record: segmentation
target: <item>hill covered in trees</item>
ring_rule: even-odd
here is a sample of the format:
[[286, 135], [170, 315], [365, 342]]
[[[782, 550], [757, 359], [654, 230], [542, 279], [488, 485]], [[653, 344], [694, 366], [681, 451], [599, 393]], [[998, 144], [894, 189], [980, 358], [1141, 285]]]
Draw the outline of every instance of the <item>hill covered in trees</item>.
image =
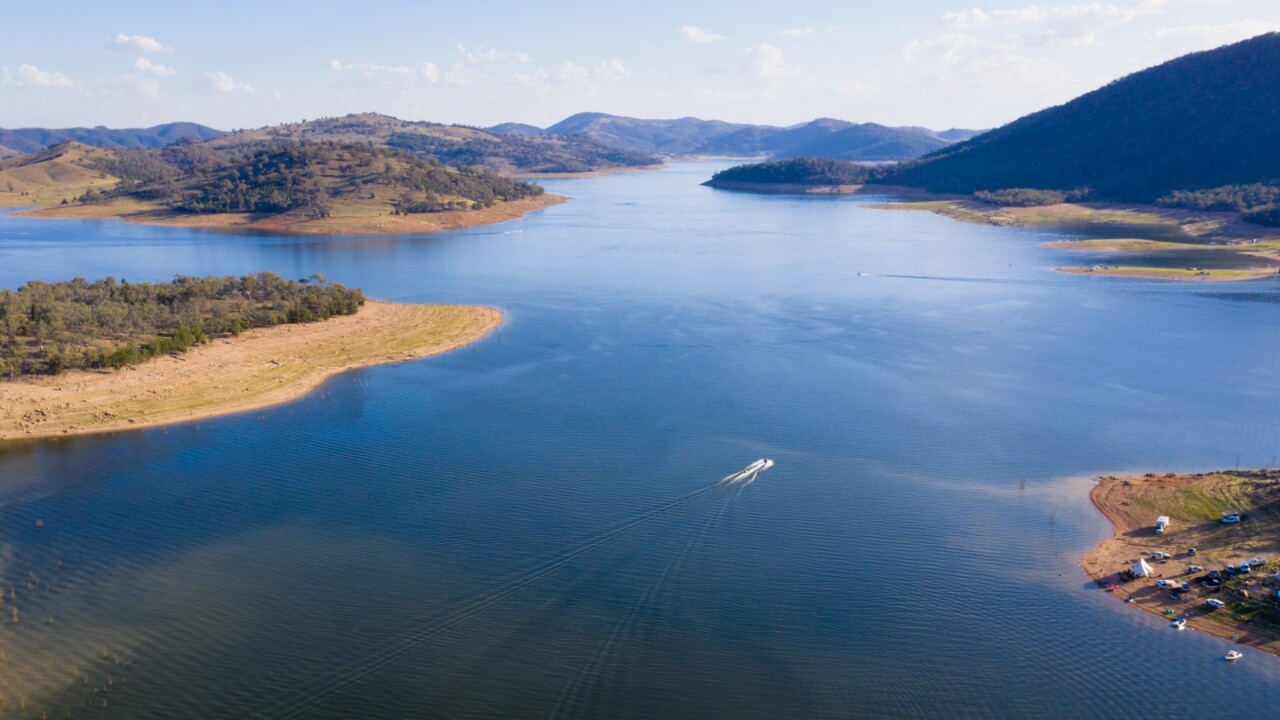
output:
[[365, 301], [362, 291], [331, 283], [319, 276], [297, 281], [286, 280], [271, 272], [239, 277], [176, 277], [173, 282], [132, 284], [112, 278], [91, 282], [81, 279], [57, 283], [31, 282], [14, 290], [0, 290], [0, 376], [11, 380], [22, 375], [56, 374], [69, 369], [99, 369], [118, 368], [174, 352], [183, 352], [215, 335], [236, 335], [250, 328], [324, 320], [334, 316], [355, 314]]
[[541, 197], [542, 187], [475, 168], [454, 169], [401, 151], [356, 142], [279, 140], [242, 146], [215, 145], [211, 143], [180, 142], [155, 150], [109, 150], [70, 143], [0, 163], [0, 204], [36, 204], [101, 208], [97, 216], [160, 210], [180, 214], [248, 214], [254, 216], [282, 216], [298, 221], [335, 217], [358, 218], [486, 209], [502, 202]]
[[486, 170], [464, 168], [456, 170], [397, 151], [351, 142], [301, 142], [284, 140], [241, 153], [218, 152], [200, 144], [178, 145], [151, 152], [122, 152], [93, 161], [93, 167], [121, 178], [120, 183], [108, 191], [90, 190], [77, 199], [83, 203], [98, 203], [123, 198], [162, 204], [176, 211], [192, 213], [298, 213], [315, 218], [328, 217], [338, 205], [371, 205], [402, 214], [478, 209], [497, 203], [541, 195], [542, 188], [531, 183], [510, 179]]
[[421, 159], [455, 167], [479, 167], [505, 173], [551, 173], [584, 172], [610, 168], [645, 166], [661, 162], [653, 154], [611, 147], [587, 136], [575, 134], [531, 134], [527, 132], [501, 132], [456, 125], [407, 121], [373, 112], [272, 126], [229, 133], [210, 144], [217, 148], [246, 150], [284, 141], [332, 141], [364, 144], [401, 150]]
[[1272, 33], [1213, 50], [1191, 54], [1125, 77], [1063, 105], [1037, 112], [967, 141], [942, 149], [884, 176], [885, 181], [953, 194], [1014, 189], [1055, 191], [1090, 200], [1153, 203], [1184, 207], [1234, 209], [1260, 216], [1275, 204], [1280, 178], [1280, 66], [1280, 34]]
[[31, 153], [68, 142], [76, 142], [91, 146], [113, 149], [136, 149], [157, 148], [182, 140], [206, 140], [221, 136], [223, 132], [199, 124], [186, 122], [175, 122], [144, 128], [109, 128], [105, 127], [52, 129], [40, 128], [0, 129], [0, 159]]
[[714, 187], [734, 188], [755, 185], [794, 186], [836, 186], [861, 184], [867, 182], [870, 172], [867, 167], [839, 160], [812, 158], [800, 158], [740, 165], [717, 172], [704, 184]]
[[975, 135], [977, 131], [953, 129], [939, 133], [920, 127], [890, 127], [872, 123], [858, 124], [826, 118], [788, 127], [732, 123], [688, 117], [668, 120], [639, 119], [596, 113], [582, 113], [570, 117], [546, 129], [547, 133], [572, 133], [588, 136], [606, 145], [633, 151], [669, 155], [717, 155], [762, 156], [778, 159], [809, 156], [849, 160], [882, 161], [914, 158]]

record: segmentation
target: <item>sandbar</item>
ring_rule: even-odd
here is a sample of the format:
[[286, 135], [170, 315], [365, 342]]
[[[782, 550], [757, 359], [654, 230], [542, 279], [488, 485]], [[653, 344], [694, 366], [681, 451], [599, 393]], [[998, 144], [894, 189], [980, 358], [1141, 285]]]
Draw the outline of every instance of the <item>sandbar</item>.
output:
[[320, 322], [248, 330], [237, 337], [221, 338], [182, 354], [174, 354], [115, 371], [72, 371], [61, 375], [0, 381], [0, 442], [108, 432], [185, 422], [269, 407], [301, 397], [329, 377], [349, 369], [407, 361], [444, 353], [478, 341], [503, 322], [500, 310], [484, 306], [405, 304], [368, 301], [355, 315], [336, 317]]

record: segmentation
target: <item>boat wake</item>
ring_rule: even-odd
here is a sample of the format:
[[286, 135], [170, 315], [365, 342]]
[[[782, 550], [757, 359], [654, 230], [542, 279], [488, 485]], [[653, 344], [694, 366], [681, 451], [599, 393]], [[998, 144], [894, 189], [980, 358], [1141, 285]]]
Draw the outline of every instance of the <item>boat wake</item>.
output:
[[755, 461], [716, 482], [668, 502], [544, 562], [532, 569], [503, 581], [431, 622], [402, 635], [398, 641], [352, 664], [354, 668], [336, 681], [302, 695], [281, 700], [269, 717], [286, 718], [305, 717], [324, 710], [345, 695], [368, 684], [425, 644], [527, 590], [536, 583], [613, 544], [706, 495], [723, 493], [724, 501], [678, 555], [672, 559], [637, 600], [630, 613], [619, 621], [561, 695], [551, 715], [558, 716], [580, 698], [588, 682], [614, 653], [619, 639], [630, 632], [641, 610], [692, 550], [718, 522], [729, 504], [762, 473], [773, 467], [774, 462], [768, 458]]

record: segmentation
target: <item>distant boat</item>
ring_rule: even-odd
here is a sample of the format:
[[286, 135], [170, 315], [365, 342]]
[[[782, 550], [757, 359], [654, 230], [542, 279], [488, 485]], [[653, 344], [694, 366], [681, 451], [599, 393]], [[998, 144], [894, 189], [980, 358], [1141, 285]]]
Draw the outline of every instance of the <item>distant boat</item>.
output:
[[1233, 662], [1243, 657], [1243, 654], [1235, 650], [1231, 650], [1226, 653], [1224, 657], [1225, 661]]

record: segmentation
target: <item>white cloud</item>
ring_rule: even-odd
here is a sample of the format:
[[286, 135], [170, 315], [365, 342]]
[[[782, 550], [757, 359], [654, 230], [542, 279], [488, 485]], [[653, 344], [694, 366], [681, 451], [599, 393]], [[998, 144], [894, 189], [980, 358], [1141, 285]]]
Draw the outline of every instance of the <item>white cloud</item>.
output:
[[171, 52], [173, 48], [165, 46], [154, 38], [140, 35], [127, 35], [119, 33], [107, 41], [107, 47], [114, 50], [144, 52], [144, 53]]
[[172, 76], [177, 74], [176, 70], [170, 67], [159, 64], [152, 63], [146, 58], [140, 57], [135, 60], [134, 66], [137, 71], [148, 74], [164, 77]]
[[[941, 19], [943, 26], [957, 30], [1003, 26], [1035, 26], [1020, 40], [1028, 44], [1060, 46], [1076, 46], [1097, 44], [1099, 35], [1109, 29], [1163, 10], [1172, 0], [1129, 0], [1124, 2], [1059, 5], [1031, 5], [1018, 8], [988, 11], [978, 8], [944, 13]], [[1184, 3], [1200, 3], [1206, 0], [1183, 0]]]
[[709, 32], [699, 27], [690, 25], [680, 26], [679, 33], [685, 40], [695, 43], [704, 44], [725, 40], [724, 36]]
[[560, 67], [557, 73], [557, 77], [562, 81], [566, 82], [583, 81], [589, 78], [590, 74], [588, 70], [584, 67], [571, 62], [565, 62]]
[[207, 82], [207, 86], [211, 89], [217, 92], [227, 94], [253, 94], [255, 91], [251, 85], [236, 81], [229, 75], [222, 71], [211, 71], [203, 73]]
[[1182, 53], [1212, 48], [1253, 37], [1277, 29], [1276, 25], [1249, 19], [1245, 19], [1234, 23], [1193, 25], [1174, 27], [1161, 27], [1147, 37], [1175, 44]]
[[600, 61], [594, 69], [593, 73], [596, 78], [605, 81], [617, 80], [631, 75], [630, 71], [626, 68], [622, 60], [615, 58]]
[[502, 63], [515, 63], [526, 64], [532, 62], [532, 58], [527, 52], [508, 52], [493, 48], [486, 49], [481, 47], [473, 51], [468, 49], [464, 44], [460, 43], [456, 46], [455, 58], [460, 62], [475, 65], [484, 65]]
[[780, 31], [780, 34], [790, 37], [800, 37], [813, 34], [817, 32], [813, 27], [804, 27], [802, 28], [789, 28]]
[[400, 85], [412, 85], [419, 78], [419, 71], [405, 66], [398, 66], [367, 63], [343, 63], [337, 60], [329, 60], [329, 67], [334, 71], [345, 77], [363, 84], [377, 85], [381, 84]]
[[798, 66], [786, 62], [781, 49], [767, 44], [759, 44], [744, 51], [740, 56], [746, 63], [750, 71], [761, 78], [776, 81], [799, 74], [800, 70]]
[[12, 71], [7, 67], [0, 68], [0, 84], [19, 87], [60, 88], [69, 88], [74, 87], [74, 82], [66, 75], [60, 72], [44, 71], [31, 64], [21, 64], [16, 71]]
[[439, 82], [441, 78], [441, 72], [439, 67], [433, 62], [427, 62], [422, 65], [420, 71], [424, 78], [429, 82], [434, 84]]

